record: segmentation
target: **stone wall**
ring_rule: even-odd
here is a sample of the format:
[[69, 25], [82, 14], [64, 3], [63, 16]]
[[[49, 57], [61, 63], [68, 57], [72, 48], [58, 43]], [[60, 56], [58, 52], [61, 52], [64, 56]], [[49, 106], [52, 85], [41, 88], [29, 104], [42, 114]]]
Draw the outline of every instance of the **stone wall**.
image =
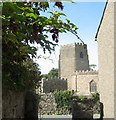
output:
[[83, 96], [86, 98], [82, 99], [79, 99], [79, 96], [77, 95], [73, 97], [72, 113], [72, 116], [73, 120], [83, 119], [81, 120], [86, 119], [93, 120], [93, 115], [96, 114], [100, 114], [100, 118], [104, 117], [101, 115], [103, 115], [102, 112], [102, 104], [98, 101], [96, 102], [92, 100], [92, 96]]
[[46, 115], [61, 114], [65, 114], [63, 115], [71, 114], [70, 111], [69, 111], [66, 109], [57, 108], [57, 103], [55, 102], [55, 98], [53, 94], [54, 93], [45, 93], [47, 94], [43, 93], [41, 96], [41, 100], [38, 107], [39, 113], [39, 115]]
[[[116, 33], [116, 23], [113, 21], [116, 19], [116, 15], [115, 10], [116, 12], [116, 3], [114, 2], [109, 2], [113, 0], [108, 0], [108, 3], [106, 7], [104, 15], [102, 21], [100, 25], [99, 31], [97, 36], [98, 46], [99, 64], [99, 83], [100, 99], [101, 101], [104, 105], [104, 118], [114, 118], [114, 113], [115, 115], [116, 111], [114, 111], [114, 109], [116, 110], [116, 106], [114, 105], [116, 102], [116, 94], [114, 88], [116, 85], [116, 81], [114, 77], [116, 73], [116, 70], [114, 68], [116, 65], [115, 61], [116, 56], [115, 56], [116, 50], [115, 44], [116, 38], [114, 38]], [[113, 14], [115, 13], [115, 15]], [[114, 55], [115, 57], [114, 59]]]
[[75, 63], [76, 69], [74, 70], [89, 70], [89, 62], [88, 55], [87, 44], [86, 44], [79, 43], [75, 44], [75, 52], [76, 50], [75, 55]]
[[15, 92], [7, 89], [3, 89], [2, 94], [2, 117], [5, 118], [24, 118], [25, 103], [25, 92]]
[[114, 88], [115, 86], [114, 91], [114, 102], [115, 100], [114, 104], [115, 108], [114, 109], [114, 117], [116, 120], [116, 2], [114, 2], [114, 30], [115, 28], [114, 33], [114, 40], [115, 38], [114, 43], [114, 76], [115, 74], [114, 79]]
[[28, 119], [33, 118], [34, 120], [38, 119], [38, 99], [36, 94], [34, 90], [32, 91], [18, 91], [10, 90], [6, 87], [3, 87], [2, 96], [2, 116], [3, 120], [10, 119], [17, 119], [15, 118], [19, 119], [20, 118], [25, 119], [23, 118]]
[[75, 63], [75, 44], [67, 44], [69, 45], [65, 45], [61, 46], [60, 50], [60, 54], [59, 63], [60, 69], [59, 67], [60, 75], [58, 75], [62, 78], [66, 78], [71, 75], [69, 74], [73, 74], [72, 73], [75, 69], [76, 68]]
[[86, 70], [88, 71], [76, 71], [71, 75], [70, 76], [67, 80], [62, 79], [58, 78], [47, 79], [43, 79], [42, 82], [41, 86], [42, 90], [43, 93], [47, 93], [56, 91], [65, 90], [71, 90], [78, 91], [85, 94], [86, 92], [86, 94], [90, 94], [91, 93], [90, 88], [90, 84], [93, 80], [96, 84], [97, 91], [95, 92], [98, 92], [99, 85], [98, 82], [99, 82], [98, 77], [98, 71], [89, 70], [91, 71]]
[[78, 91], [84, 94], [90, 94], [91, 93], [90, 88], [90, 84], [92, 81], [96, 82], [97, 87], [98, 89], [98, 81], [99, 83], [98, 77], [98, 73], [99, 72], [95, 71], [89, 70], [91, 71], [77, 71], [72, 74], [69, 79], [68, 84], [69, 89], [74, 89], [72, 90]]
[[55, 115], [53, 114], [60, 115], [69, 115], [69, 114], [71, 115], [72, 113], [73, 118], [76, 118], [75, 120], [77, 120], [77, 118], [88, 118], [93, 118], [93, 114], [100, 114], [101, 118], [103, 114], [102, 111], [103, 107], [101, 103], [100, 104], [99, 100], [97, 101], [94, 99], [93, 101], [92, 96], [88, 95], [90, 96], [85, 96], [83, 95], [85, 98], [81, 100], [79, 97], [80, 95], [79, 96], [75, 95], [74, 96], [73, 98], [71, 111], [68, 110], [63, 108], [57, 108], [57, 102], [56, 104], [55, 99], [53, 93], [47, 93], [45, 94], [46, 93], [42, 94], [41, 99], [41, 100], [38, 107], [39, 109], [39, 115]]
[[29, 120], [27, 119], [32, 120], [38, 120], [38, 107], [39, 97], [36, 93], [35, 90], [29, 90], [31, 91], [27, 91], [25, 97], [25, 114], [24, 112], [25, 116], [24, 115], [25, 119]]
[[67, 90], [67, 80], [62, 79], [58, 78], [52, 78], [50, 79], [43, 79], [42, 82], [41, 87], [42, 85], [42, 91], [43, 93], [47, 93], [61, 90]]
[[[89, 62], [88, 58], [87, 45], [85, 44], [79, 43], [76, 43], [72, 44], [62, 45], [60, 49], [60, 53], [59, 64], [59, 72], [60, 72], [59, 76], [62, 78], [66, 78], [66, 79], [76, 70], [89, 70]], [[83, 57], [80, 56], [80, 54], [81, 52]]]

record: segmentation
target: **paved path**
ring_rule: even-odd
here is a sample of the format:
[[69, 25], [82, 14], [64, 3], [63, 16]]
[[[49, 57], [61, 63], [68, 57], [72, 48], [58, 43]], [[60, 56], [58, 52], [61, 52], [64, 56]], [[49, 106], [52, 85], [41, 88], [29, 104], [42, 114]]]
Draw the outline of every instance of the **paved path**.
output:
[[42, 115], [40, 119], [40, 115], [38, 115], [38, 120], [60, 120], [58, 119], [63, 120], [72, 120], [72, 115]]
[[[40, 115], [42, 116], [38, 115], [38, 120], [72, 120], [72, 115]], [[96, 120], [99, 118], [99, 114], [98, 116], [93, 116], [93, 119]]]

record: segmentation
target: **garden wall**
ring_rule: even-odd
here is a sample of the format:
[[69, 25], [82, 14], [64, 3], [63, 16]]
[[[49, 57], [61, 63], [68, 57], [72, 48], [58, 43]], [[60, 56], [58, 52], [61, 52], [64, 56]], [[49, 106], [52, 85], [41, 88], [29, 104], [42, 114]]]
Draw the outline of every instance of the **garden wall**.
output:
[[2, 118], [6, 120], [6, 119], [21, 118], [27, 118], [25, 119], [29, 118], [27, 119], [32, 118], [34, 118], [34, 120], [38, 119], [38, 103], [37, 94], [36, 96], [35, 91], [25, 91], [19, 92], [21, 91], [16, 91], [10, 90], [6, 88], [4, 88], [2, 92]]
[[25, 92], [15, 92], [7, 89], [3, 89], [2, 94], [2, 117], [5, 118], [24, 118], [24, 114], [25, 102]]
[[98, 99], [96, 102], [95, 97], [93, 100], [93, 97], [89, 96], [74, 96], [73, 99], [72, 112], [72, 116], [73, 120], [84, 119], [88, 119], [93, 120], [94, 113], [95, 114], [99, 114], [100, 116], [101, 119], [103, 116], [103, 111], [102, 113], [103, 108], [102, 107], [102, 103], [100, 103]]
[[[42, 115], [67, 115], [72, 114], [73, 118], [73, 120], [81, 119], [85, 119], [86, 118], [94, 120], [93, 119], [94, 114], [99, 114], [102, 119], [103, 114], [102, 107], [103, 107], [101, 103], [99, 102], [99, 98], [98, 94], [94, 94], [86, 96], [80, 96], [73, 94], [72, 99], [73, 97], [72, 101], [68, 96], [68, 99], [70, 99], [68, 104], [64, 104], [64, 100], [62, 99], [66, 99], [66, 103], [68, 102], [67, 99], [67, 93], [70, 91], [59, 91], [59, 92], [57, 92], [58, 94], [57, 93], [56, 97], [54, 93], [43, 93], [41, 97], [41, 100], [39, 104], [39, 114]], [[57, 98], [57, 100], [56, 99], [57, 95], [58, 95], [61, 96]], [[60, 94], [58, 93], [60, 92], [62, 93]], [[72, 93], [69, 95], [70, 97]], [[59, 102], [57, 101], [58, 100], [59, 100]], [[59, 103], [59, 108], [58, 106]], [[64, 93], [64, 97], [63, 95]]]
[[57, 115], [60, 114], [58, 115], [65, 114], [63, 115], [71, 114], [69, 110], [68, 109], [58, 108], [57, 109], [57, 104], [55, 100], [55, 98], [53, 94], [54, 93], [43, 93], [41, 97], [41, 100], [39, 104], [39, 108], [38, 111], [39, 109], [39, 114], [44, 115], [51, 115], [55, 114]]

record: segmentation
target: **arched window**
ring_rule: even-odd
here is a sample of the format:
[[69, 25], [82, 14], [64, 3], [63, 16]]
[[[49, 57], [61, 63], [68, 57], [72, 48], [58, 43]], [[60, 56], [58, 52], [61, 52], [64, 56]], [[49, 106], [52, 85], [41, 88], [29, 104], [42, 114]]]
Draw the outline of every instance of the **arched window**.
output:
[[83, 58], [83, 54], [84, 53], [80, 52], [80, 58]]
[[95, 81], [93, 79], [90, 83], [90, 92], [97, 92], [97, 85]]

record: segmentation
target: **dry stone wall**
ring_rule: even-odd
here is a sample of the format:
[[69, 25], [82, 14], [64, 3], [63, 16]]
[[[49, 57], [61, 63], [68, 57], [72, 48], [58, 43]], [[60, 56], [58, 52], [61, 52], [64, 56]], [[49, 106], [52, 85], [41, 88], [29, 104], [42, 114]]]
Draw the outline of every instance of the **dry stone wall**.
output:
[[39, 115], [47, 115], [60, 114], [64, 114], [65, 115], [70, 114], [70, 111], [66, 110], [68, 109], [57, 108], [57, 104], [55, 100], [55, 98], [53, 94], [54, 93], [43, 93], [41, 96], [41, 100], [38, 106], [38, 111], [39, 109], [38, 113], [39, 111]]

